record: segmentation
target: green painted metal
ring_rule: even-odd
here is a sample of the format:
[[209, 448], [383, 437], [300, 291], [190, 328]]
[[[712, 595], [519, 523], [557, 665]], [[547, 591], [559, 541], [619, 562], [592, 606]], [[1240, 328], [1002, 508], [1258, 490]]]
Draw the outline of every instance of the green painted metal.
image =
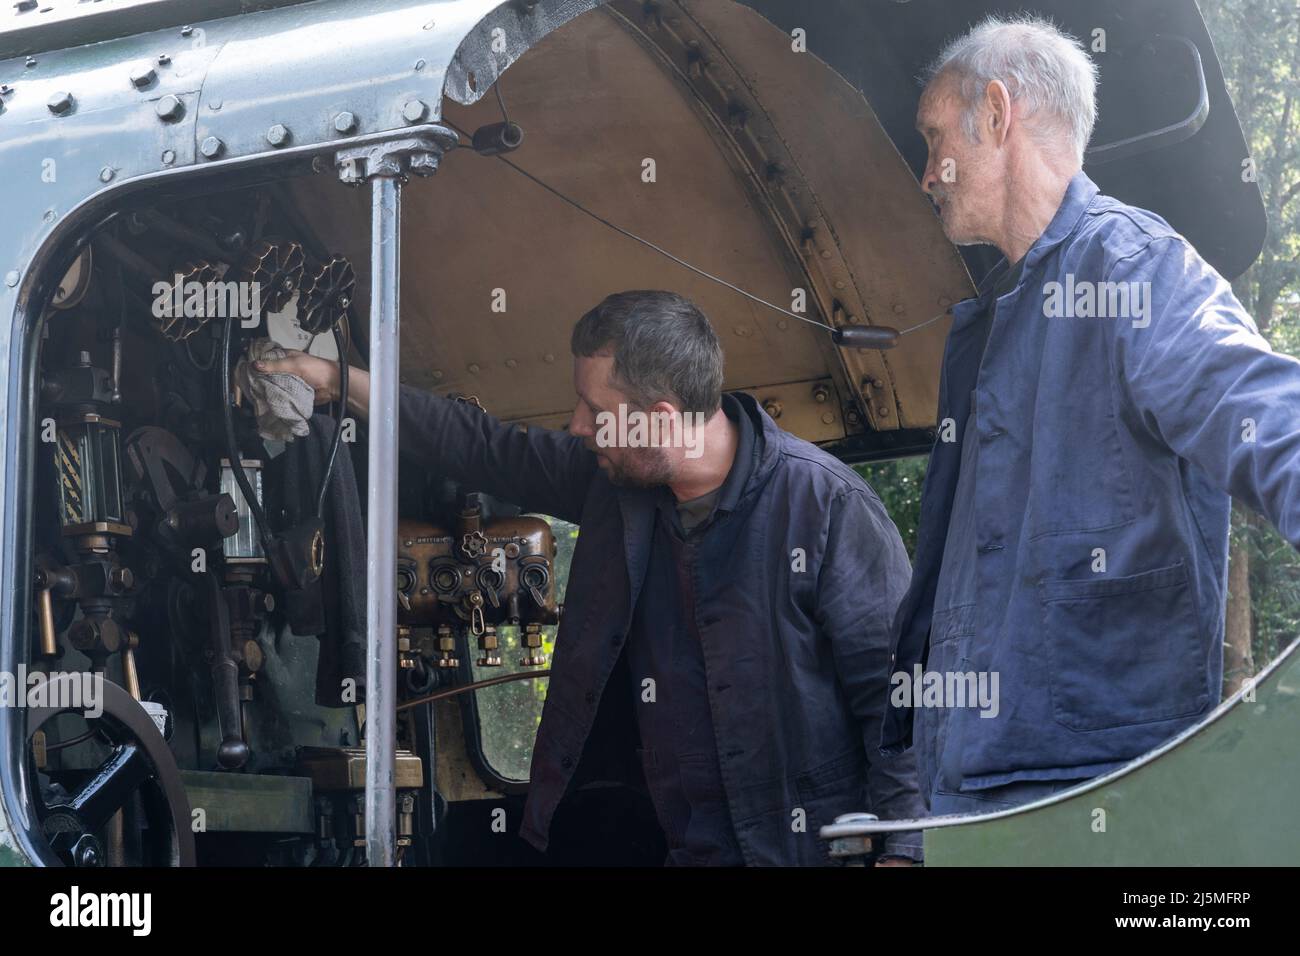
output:
[[31, 866], [31, 861], [21, 853], [8, 845], [0, 844], [0, 868]]
[[974, 822], [925, 831], [926, 866], [1026, 865], [1055, 866], [1295, 865], [1300, 862], [1300, 752], [1300, 640], [1258, 678], [1253, 694], [1239, 695], [1185, 735], [1120, 771], [1041, 803]]
[[192, 809], [204, 811], [202, 821], [206, 832], [312, 833], [315, 828], [312, 811], [312, 791], [310, 779], [303, 777], [225, 773], [202, 771], [182, 771], [181, 775]]

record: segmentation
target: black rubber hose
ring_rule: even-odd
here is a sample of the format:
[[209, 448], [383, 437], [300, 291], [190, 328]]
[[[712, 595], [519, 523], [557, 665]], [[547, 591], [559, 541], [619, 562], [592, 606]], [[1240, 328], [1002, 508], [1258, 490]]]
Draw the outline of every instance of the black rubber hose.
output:
[[323, 518], [324, 503], [331, 480], [340, 446], [343, 427], [347, 416], [348, 402], [348, 375], [349, 369], [348, 354], [341, 328], [341, 322], [336, 322], [332, 328], [333, 335], [339, 357], [340, 375], [340, 404], [335, 431], [326, 465], [317, 496], [315, 513], [318, 518]]
[[265, 555], [269, 561], [273, 553], [272, 537], [259, 501], [256, 497], [244, 471], [235, 436], [233, 420], [233, 407], [231, 403], [230, 374], [231, 332], [236, 319], [232, 316], [224, 325], [222, 335], [220, 370], [222, 403], [226, 450], [233, 474], [255, 519]]

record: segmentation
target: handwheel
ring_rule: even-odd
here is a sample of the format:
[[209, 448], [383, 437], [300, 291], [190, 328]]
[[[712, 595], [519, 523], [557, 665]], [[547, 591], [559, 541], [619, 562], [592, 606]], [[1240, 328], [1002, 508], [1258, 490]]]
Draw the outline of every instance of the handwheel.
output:
[[304, 291], [299, 300], [298, 313], [299, 326], [305, 331], [314, 335], [327, 332], [345, 316], [354, 292], [356, 277], [350, 262], [342, 256], [333, 256], [326, 262], [317, 266], [304, 281]]
[[262, 240], [249, 252], [242, 264], [242, 277], [247, 281], [256, 281], [259, 285], [260, 308], [263, 314], [280, 312], [285, 308], [289, 300], [301, 287], [304, 275], [305, 259], [301, 244], [291, 241], [278, 242]]
[[[37, 796], [37, 812], [51, 852], [47, 863], [72, 866], [105, 866], [107, 862], [106, 833], [119, 810], [129, 818], [143, 812], [138, 857], [144, 866], [194, 866], [195, 842], [190, 821], [191, 810], [174, 756], [148, 713], [121, 687], [105, 679], [102, 684], [102, 714], [96, 718], [85, 717], [97, 739], [107, 740], [109, 755], [92, 771], [56, 771], [49, 773], [50, 783]], [[28, 754], [34, 733], [61, 713], [79, 713], [85, 716], [86, 707], [43, 707], [28, 710]], [[78, 700], [69, 683], [84, 679], [82, 674], [62, 674], [49, 680], [49, 700]]]

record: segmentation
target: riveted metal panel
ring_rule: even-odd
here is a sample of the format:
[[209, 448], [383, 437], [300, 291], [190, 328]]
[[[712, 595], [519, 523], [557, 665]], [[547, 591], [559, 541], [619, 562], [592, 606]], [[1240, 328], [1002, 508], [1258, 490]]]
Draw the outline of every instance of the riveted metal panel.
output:
[[[245, 11], [240, 14], [130, 34], [122, 17], [80, 22], [70, 14], [63, 34], [17, 28], [0, 34], [0, 51], [40, 50], [0, 60], [0, 166], [6, 177], [0, 255], [0, 345], [0, 421], [4, 421], [0, 459], [0, 669], [14, 670], [29, 654], [31, 527], [26, 514], [34, 457], [35, 392], [32, 381], [38, 301], [67, 265], [56, 261], [115, 206], [146, 186], [176, 193], [191, 188], [193, 172], [253, 178], [304, 172], [313, 157], [399, 133], [430, 133], [440, 112], [444, 72], [464, 40], [501, 2], [497, 0], [319, 0], [250, 11], [250, 4], [169, 3], [165, 24], [174, 12]], [[39, 828], [29, 803], [23, 713], [0, 710], [0, 843], [31, 857]], [[333, 122], [336, 106], [359, 114], [357, 128], [343, 136]], [[553, 26], [561, 0], [538, 0], [531, 8]], [[122, 2], [113, 13], [134, 16], [152, 5]], [[60, 34], [78, 47], [48, 48]], [[266, 136], [274, 124], [284, 125], [288, 136]], [[427, 106], [416, 116], [414, 97]]]

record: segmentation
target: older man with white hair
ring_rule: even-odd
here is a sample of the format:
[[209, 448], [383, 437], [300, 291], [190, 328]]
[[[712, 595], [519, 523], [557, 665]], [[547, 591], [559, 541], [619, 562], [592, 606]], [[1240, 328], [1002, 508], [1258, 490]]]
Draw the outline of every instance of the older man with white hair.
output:
[[[1300, 546], [1300, 363], [1271, 351], [1223, 278], [1161, 217], [1102, 195], [1081, 168], [1096, 116], [1096, 69], [1080, 43], [1043, 19], [988, 19], [945, 48], [927, 75], [916, 123], [930, 150], [922, 186], [931, 195], [954, 244], [992, 243], [1005, 255], [971, 299], [956, 305], [942, 370], [938, 434], [926, 481], [913, 580], [894, 621], [895, 677], [918, 675], [929, 692], [895, 695], [882, 732], [882, 751], [895, 754], [916, 745], [922, 788], [933, 815], [989, 811], [1023, 803], [1121, 766], [1204, 717], [1220, 700], [1230, 494], [1263, 513], [1293, 545]], [[947, 699], [944, 690], [973, 673], [999, 692], [995, 706]]]

